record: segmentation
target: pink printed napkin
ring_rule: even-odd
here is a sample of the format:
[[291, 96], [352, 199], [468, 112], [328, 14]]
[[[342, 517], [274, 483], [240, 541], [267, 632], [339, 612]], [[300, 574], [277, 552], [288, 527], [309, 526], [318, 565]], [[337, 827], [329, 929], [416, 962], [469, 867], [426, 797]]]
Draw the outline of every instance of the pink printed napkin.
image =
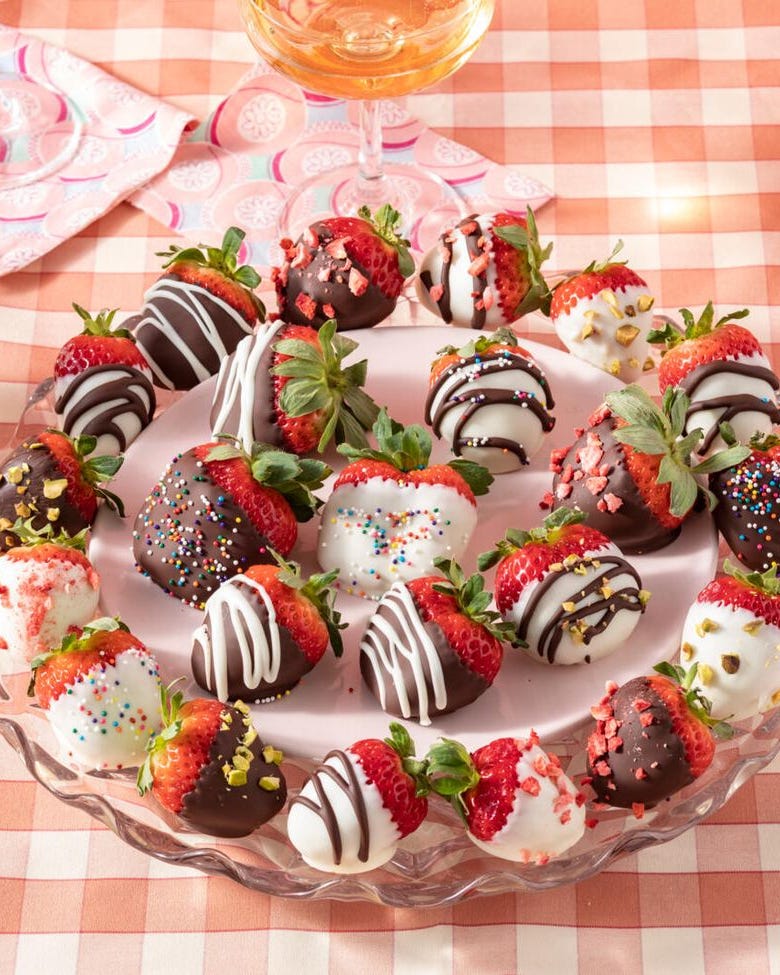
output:
[[68, 52], [0, 24], [0, 275], [10, 273], [32, 262], [78, 232], [165, 169], [170, 162], [183, 134], [196, 122], [190, 115], [121, 81]]
[[[178, 149], [169, 168], [136, 193], [130, 201], [179, 234], [213, 244], [220, 242], [224, 229], [235, 224], [247, 233], [242, 259], [262, 268], [282, 261], [275, 237], [276, 222], [288, 192], [299, 183], [322, 170], [354, 162], [358, 153], [357, 104], [306, 92], [262, 61], [243, 78], [237, 87]], [[504, 208], [524, 212], [527, 204], [536, 209], [552, 198], [551, 190], [515, 167], [498, 165], [471, 149], [439, 135], [411, 116], [400, 103], [382, 102], [385, 162], [391, 163], [415, 162], [440, 176], [464, 198], [472, 209], [483, 212]], [[413, 195], [418, 189], [415, 211], [424, 215], [409, 234], [414, 248], [422, 250], [434, 243], [448, 214], [447, 200], [428, 197], [420, 184], [411, 183]], [[332, 201], [313, 198], [305, 204], [312, 218], [333, 211]]]

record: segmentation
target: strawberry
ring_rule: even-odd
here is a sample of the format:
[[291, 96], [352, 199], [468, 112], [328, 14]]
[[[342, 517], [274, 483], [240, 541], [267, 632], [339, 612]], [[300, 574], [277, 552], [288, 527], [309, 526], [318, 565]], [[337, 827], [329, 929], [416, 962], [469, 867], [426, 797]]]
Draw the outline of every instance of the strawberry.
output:
[[483, 578], [477, 573], [466, 579], [460, 567], [453, 560], [436, 558], [433, 565], [445, 576], [423, 577], [395, 583], [382, 598], [361, 640], [361, 670], [364, 680], [385, 711], [429, 725], [432, 715], [449, 713], [473, 702], [490, 687], [499, 671], [503, 656], [502, 640], [514, 640], [514, 627], [498, 622], [498, 612], [487, 610], [492, 595], [485, 591]]
[[31, 518], [24, 522], [19, 518], [12, 528], [18, 544], [0, 556], [0, 650], [19, 663], [25, 663], [61, 642], [67, 634], [82, 626], [94, 617], [99, 597], [99, 578], [84, 552], [86, 528], [73, 538], [64, 533], [55, 534], [51, 524], [40, 530], [34, 530]]
[[529, 207], [525, 216], [506, 212], [468, 216], [455, 227], [444, 231], [438, 242], [423, 258], [417, 284], [418, 296], [423, 304], [449, 324], [479, 328], [508, 324], [536, 309], [548, 310], [551, 292], [541, 273], [541, 266], [551, 253], [552, 245], [541, 246], [533, 213]]
[[126, 323], [133, 329], [138, 345], [150, 364], [156, 384], [169, 389], [188, 390], [218, 371], [222, 359], [234, 351], [239, 341], [265, 320], [265, 307], [254, 291], [261, 279], [252, 266], [238, 264], [238, 256], [245, 234], [235, 226], [226, 231], [220, 248], [204, 246], [181, 248], [174, 245], [157, 255], [166, 258], [162, 268], [167, 271], [147, 292], [141, 312]]
[[357, 348], [357, 342], [336, 333], [336, 322], [330, 319], [317, 331], [309, 327], [279, 322], [245, 339], [221, 367], [211, 412], [211, 425], [215, 435], [227, 433], [238, 437], [247, 451], [254, 441], [274, 443], [286, 450], [300, 454], [322, 451], [332, 438], [358, 446], [367, 446], [364, 430], [370, 428], [378, 413], [377, 404], [360, 388], [365, 384], [367, 363], [365, 358], [343, 369], [342, 361]]
[[582, 271], [568, 277], [554, 288], [549, 310], [550, 318], [560, 339], [573, 354], [625, 381], [635, 381], [642, 373], [654, 368], [653, 358], [649, 356], [648, 334], [653, 322], [652, 309], [654, 301], [644, 280], [622, 262], [614, 260], [624, 244], [619, 241], [606, 261], [593, 261]]
[[681, 386], [690, 399], [684, 433], [700, 427], [705, 433], [696, 451], [703, 456], [723, 447], [725, 442], [719, 432], [722, 423], [733, 425], [736, 439], [744, 442], [756, 434], [769, 435], [773, 424], [780, 422], [777, 393], [780, 383], [755, 336], [743, 326], [734, 323], [750, 314], [747, 309], [729, 313], [715, 321], [713, 304], [709, 301], [697, 320], [689, 309], [680, 309], [684, 324], [684, 331], [667, 321], [664, 328], [650, 332], [649, 341], [665, 346], [658, 376], [661, 393], [669, 386]]
[[687, 667], [696, 662], [697, 670], [691, 686], [699, 689], [711, 701], [711, 714], [716, 719], [742, 720], [780, 705], [780, 662], [777, 651], [780, 640], [780, 582], [775, 564], [765, 573], [740, 571], [726, 560], [724, 567], [725, 574], [719, 576], [702, 590], [687, 614], [681, 640], [681, 659]]
[[361, 207], [357, 217], [330, 217], [313, 224], [294, 242], [286, 238], [280, 242], [286, 258], [282, 266], [272, 269], [281, 318], [292, 324], [319, 327], [328, 319], [337, 319], [339, 330], [371, 327], [390, 315], [407, 277], [414, 273], [414, 263], [408, 250], [409, 242], [401, 237], [397, 228], [401, 215], [389, 205], [384, 205], [372, 216], [367, 206]]
[[590, 663], [607, 655], [624, 644], [635, 628], [650, 594], [642, 589], [639, 574], [606, 535], [584, 524], [584, 512], [561, 507], [545, 519], [543, 525], [530, 531], [510, 530], [494, 549], [479, 556], [478, 565], [483, 570], [498, 564], [495, 581], [496, 603], [503, 618], [516, 632], [516, 637], [533, 659], [556, 664]]
[[541, 749], [535, 732], [531, 731], [527, 739], [506, 737], [492, 741], [471, 754], [457, 741], [442, 739], [431, 747], [426, 756], [426, 776], [432, 791], [447, 798], [464, 821], [469, 838], [479, 847], [492, 855], [516, 862], [544, 864], [576, 843], [584, 832], [584, 798], [564, 772], [557, 757]]
[[90, 623], [82, 630], [65, 636], [60, 646], [33, 659], [30, 692], [46, 712], [53, 730], [66, 753], [80, 764], [95, 768], [118, 768], [136, 765], [142, 760], [147, 740], [160, 729], [158, 708], [159, 672], [157, 661], [119, 619], [101, 618]]
[[141, 796], [150, 791], [157, 801], [191, 828], [203, 833], [224, 837], [238, 837], [247, 835], [272, 818], [285, 804], [286, 784], [279, 767], [283, 757], [281, 752], [263, 743], [253, 725], [248, 707], [239, 701], [232, 706], [214, 700], [198, 698], [184, 702], [181, 692], [171, 695], [164, 687], [161, 691], [163, 730], [148, 743], [146, 760], [139, 770], [137, 783]]
[[428, 466], [432, 441], [423, 427], [414, 424], [406, 428], [391, 419], [383, 408], [372, 428], [380, 449], [355, 448], [343, 443], [337, 449], [352, 461], [340, 472], [322, 514], [318, 546], [318, 560], [326, 571], [338, 569], [340, 585], [349, 592], [377, 599], [396, 580], [405, 581], [432, 572], [437, 555], [457, 559], [463, 554], [476, 523], [476, 494], [485, 494], [493, 478], [483, 467], [458, 458], [445, 465]]
[[309, 865], [320, 870], [338, 873], [356, 873], [371, 870], [387, 862], [395, 852], [398, 841], [418, 828], [427, 814], [427, 784], [422, 763], [413, 758], [414, 744], [406, 730], [400, 724], [392, 723], [390, 739], [361, 739], [344, 750], [331, 751], [314, 771], [290, 806], [287, 827], [289, 840]]
[[286, 557], [297, 540], [297, 524], [311, 519], [321, 503], [312, 493], [332, 471], [320, 461], [301, 459], [265, 444], [255, 444], [250, 455], [236, 445], [227, 441], [202, 444], [174, 457], [136, 516], [133, 548], [138, 569], [170, 595], [203, 610], [207, 598], [222, 582], [259, 561], [273, 561], [272, 548]]
[[610, 681], [605, 696], [590, 710], [597, 723], [587, 743], [589, 778], [584, 781], [591, 784], [599, 801], [615, 807], [632, 808], [637, 818], [641, 818], [645, 808], [653, 806], [698, 778], [712, 764], [715, 748], [713, 733], [727, 738], [732, 732], [729, 726], [717, 722], [710, 715], [710, 703], [693, 684], [696, 673], [696, 665], [686, 672], [683, 668], [664, 662], [654, 668], [657, 673], [632, 679], [620, 687]]
[[0, 471], [0, 549], [7, 549], [18, 543], [12, 529], [18, 519], [31, 520], [32, 528], [39, 530], [50, 524], [55, 533], [62, 532], [73, 536], [92, 524], [97, 514], [98, 503], [101, 499], [124, 517], [122, 501], [103, 486], [120, 468], [123, 457], [91, 456], [97, 443], [95, 436], [83, 435], [72, 439], [61, 431], [46, 430], [22, 443], [4, 462]]
[[256, 702], [269, 701], [288, 693], [321, 659], [329, 644], [338, 658], [343, 652], [340, 630], [345, 627], [334, 607], [335, 591], [330, 587], [336, 576], [335, 572], [303, 579], [300, 566], [272, 552], [277, 564], [251, 565], [245, 572], [226, 581], [206, 602], [204, 623], [193, 633], [192, 667], [196, 683], [221, 699], [250, 698]]
[[763, 437], [757, 435], [748, 442], [752, 453], [737, 464], [709, 475], [709, 488], [718, 501], [713, 513], [716, 526], [736, 557], [750, 569], [765, 571], [780, 560], [780, 549], [777, 544], [776, 516], [780, 500], [780, 438], [774, 435]]
[[551, 463], [554, 474], [553, 492], [544, 499], [543, 505], [574, 505], [587, 513], [591, 525], [610, 537], [624, 552], [641, 554], [663, 547], [675, 539], [685, 518], [690, 514], [700, 492], [712, 507], [713, 496], [700, 487], [695, 477], [733, 466], [748, 454], [750, 449], [736, 444], [697, 464], [691, 463], [691, 455], [702, 435], [700, 428], [682, 437], [689, 404], [688, 396], [679, 388], [668, 388], [659, 409], [641, 387], [633, 385], [607, 394], [605, 405], [590, 416], [588, 430], [578, 431], [578, 438], [570, 448], [554, 452]]
[[116, 311], [104, 309], [93, 319], [85, 309], [74, 302], [73, 307], [85, 326], [82, 333], [68, 340], [61, 349], [54, 366], [54, 385], [55, 407], [62, 430], [72, 437], [87, 434], [97, 438], [96, 450], [101, 454], [120, 454], [152, 420], [156, 405], [151, 369], [127, 328], [111, 328]]
[[483, 335], [461, 347], [444, 346], [432, 364], [424, 417], [437, 437], [446, 436], [455, 454], [485, 465], [493, 473], [505, 473], [524, 465], [542, 446], [544, 435], [554, 427], [555, 421], [549, 412], [554, 403], [547, 379], [528, 352], [520, 347], [513, 332], [503, 327], [490, 335]]

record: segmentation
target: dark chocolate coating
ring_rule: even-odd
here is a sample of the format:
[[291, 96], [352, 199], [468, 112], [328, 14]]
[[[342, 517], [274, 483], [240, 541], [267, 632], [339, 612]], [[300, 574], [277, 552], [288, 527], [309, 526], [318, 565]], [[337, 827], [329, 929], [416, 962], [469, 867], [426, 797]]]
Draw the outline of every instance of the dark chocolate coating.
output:
[[201, 609], [207, 598], [226, 580], [253, 564], [273, 561], [268, 549], [268, 539], [257, 531], [245, 513], [226, 492], [211, 481], [193, 451], [189, 450], [173, 459], [144, 503], [136, 517], [133, 535], [133, 551], [138, 569], [169, 594]]
[[[595, 495], [587, 488], [588, 472], [579, 480], [571, 480], [572, 491], [565, 499], [558, 499], [554, 492], [561, 482], [561, 474], [556, 472], [553, 482], [554, 509], [562, 505], [576, 507], [587, 513], [587, 524], [605, 534], [626, 554], [642, 554], [663, 548], [679, 536], [680, 526], [670, 529], [660, 524], [642, 498], [627, 467], [622, 445], [612, 436], [616, 418], [609, 416], [583, 433], [571, 446], [562, 462], [563, 470], [570, 463], [575, 471], [582, 469], [576, 460], [577, 452], [586, 447], [588, 432], [596, 432], [605, 453], [600, 464], [609, 465], [608, 482], [604, 490]], [[598, 501], [611, 492], [623, 501], [618, 510], [612, 513], [598, 508]]]
[[[156, 384], [169, 389], [189, 390], [209, 376], [217, 373], [223, 358], [234, 350], [240, 340], [252, 332], [254, 324], [249, 322], [235, 309], [225, 307], [214, 299], [205, 288], [181, 281], [174, 271], [161, 276], [147, 293], [146, 300], [140, 314], [127, 320], [124, 325], [132, 330], [138, 346], [149, 362]], [[192, 365], [175, 343], [171, 331], [192, 351], [207, 375], [198, 375]], [[206, 325], [216, 332], [215, 343], [209, 340]]]
[[[442, 629], [435, 622], [419, 619], [420, 623], [433, 644], [442, 668], [447, 700], [444, 708], [438, 708], [435, 702], [434, 691], [429, 670], [423, 657], [422, 662], [428, 698], [427, 712], [430, 717], [451, 713], [474, 702], [492, 685], [483, 677], [469, 669], [450, 645]], [[408, 661], [402, 658], [404, 684], [410, 709], [409, 718], [416, 720], [420, 718], [419, 698], [414, 674]], [[385, 712], [400, 717], [404, 717], [399, 697], [391, 674], [385, 670]], [[361, 674], [366, 685], [377, 700], [381, 700], [379, 688], [373, 664], [365, 651], [361, 649], [360, 658]], [[393, 626], [396, 618], [394, 614], [383, 601], [372, 618], [379, 616]], [[387, 645], [382, 632], [374, 628], [375, 634], [385, 648]], [[366, 632], [373, 627], [370, 620]]]
[[[193, 789], [185, 795], [179, 817], [191, 827], [206, 834], [223, 837], [235, 837], [246, 836], [271, 819], [284, 805], [287, 793], [285, 779], [279, 767], [264, 760], [262, 756], [264, 744], [258, 735], [248, 747], [253, 755], [247, 774], [246, 784], [241, 786], [229, 786], [222, 766], [231, 763], [236, 750], [242, 743], [242, 737], [247, 730], [242, 713], [228, 705], [225, 710], [233, 717], [229, 728], [218, 732], [212, 744], [208, 762], [203, 766]], [[263, 788], [258, 783], [262, 777], [277, 777], [280, 781], [279, 787], [271, 792]]]
[[[12, 524], [21, 516], [25, 521], [32, 516], [33, 528], [41, 529], [50, 524], [55, 534], [65, 531], [72, 537], [92, 523], [69, 500], [69, 492], [67, 488], [56, 498], [49, 499], [44, 496], [45, 482], [61, 480], [64, 476], [56, 460], [47, 447], [32, 438], [19, 446], [0, 468], [0, 518], [6, 519]], [[7, 529], [0, 531], [0, 552], [18, 545], [18, 539]], [[8, 479], [9, 472], [14, 468], [23, 468], [24, 464], [29, 467], [17, 484]], [[56, 518], [49, 518], [48, 513], [57, 510]]]
[[[252, 400], [252, 419], [253, 441], [283, 446], [283, 439], [276, 421], [276, 413], [273, 407], [273, 379], [270, 374], [274, 355], [273, 348], [274, 340], [267, 345], [261, 356], [254, 376], [242, 376], [242, 383], [251, 382], [255, 388]], [[223, 410], [225, 396], [231, 371], [235, 369], [236, 355], [234, 351], [224, 364], [214, 395], [210, 416], [211, 428], [215, 436], [221, 434], [238, 435], [241, 418], [241, 403], [239, 398], [232, 403], [227, 418], [221, 422], [220, 429], [216, 429], [215, 425]], [[261, 333], [257, 333], [247, 340], [253, 345], [264, 338]]]
[[[666, 706], [645, 677], [637, 677], [621, 686], [610, 701], [614, 717], [620, 723], [616, 732], [623, 744], [604, 755], [597, 756], [593, 764], [597, 764], [599, 758], [608, 764], [611, 773], [606, 776], [599, 774], [589, 760], [588, 771], [593, 777], [592, 786], [599, 801], [623, 808], [630, 808], [635, 802], [651, 807], [689, 784], [693, 779], [682, 742], [672, 729], [672, 723]], [[637, 712], [633, 703], [639, 699], [650, 703], [650, 708]], [[653, 721], [645, 726], [640, 721], [641, 714], [652, 715]], [[646, 777], [637, 778], [636, 771], [642, 769]]]
[[738, 560], [751, 569], [767, 571], [773, 563], [780, 563], [780, 528], [774, 515], [780, 510], [780, 457], [776, 451], [755, 451], [740, 465], [709, 475], [709, 487], [718, 500], [713, 515], [717, 528]]
[[[256, 704], [273, 697], [279, 696], [295, 687], [303, 676], [315, 666], [302, 651], [288, 630], [277, 622], [280, 646], [280, 666], [276, 680], [272, 682], [261, 681], [256, 687], [250, 688], [244, 682], [242, 657], [237, 631], [232, 625], [228, 607], [222, 602], [220, 610], [225, 627], [228, 695], [231, 700], [241, 700]], [[206, 674], [204, 647], [199, 636], [193, 643], [191, 662], [194, 679], [207, 692], [214, 693], [216, 686], [212, 654], [212, 665]], [[250, 585], [242, 585], [243, 595], [250, 609], [261, 623], [270, 645], [269, 620], [268, 610], [263, 600]], [[208, 613], [204, 622], [207, 637], [211, 640], [212, 634]]]
[[[358, 263], [346, 258], [333, 258], [325, 249], [327, 244], [335, 238], [326, 223], [318, 222], [310, 228], [321, 242], [315, 246], [305, 240], [306, 233], [296, 241], [296, 247], [303, 247], [311, 260], [306, 266], [293, 267], [288, 260], [276, 274], [275, 281], [280, 315], [286, 322], [318, 328], [329, 318], [336, 318], [339, 330], [358, 329], [372, 327], [389, 316], [395, 307], [396, 299], [387, 297], [371, 280], [371, 275]], [[365, 292], [359, 296], [353, 294], [348, 285], [350, 267], [356, 268], [369, 282]], [[316, 301], [316, 310], [312, 318], [307, 317], [295, 303], [301, 293]], [[334, 314], [329, 314], [324, 310], [323, 305], [331, 305]], [[327, 280], [319, 279], [327, 274]]]

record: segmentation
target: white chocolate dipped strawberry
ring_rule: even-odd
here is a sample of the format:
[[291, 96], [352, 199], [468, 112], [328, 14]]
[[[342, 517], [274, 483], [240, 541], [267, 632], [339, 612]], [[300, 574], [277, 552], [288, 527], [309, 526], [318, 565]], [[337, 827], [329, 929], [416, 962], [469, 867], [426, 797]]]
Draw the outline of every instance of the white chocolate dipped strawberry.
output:
[[337, 449], [352, 461], [337, 476], [333, 490], [322, 510], [317, 556], [324, 571], [339, 570], [339, 586], [348, 593], [376, 599], [394, 583], [433, 573], [436, 557], [459, 559], [466, 549], [477, 520], [475, 494], [485, 494], [493, 478], [483, 467], [459, 458], [444, 465], [428, 465], [431, 443], [427, 430], [416, 424], [405, 428], [391, 419], [383, 408], [373, 428], [379, 449], [357, 449], [342, 443]]
[[721, 720], [743, 720], [776, 707], [780, 702], [780, 582], [775, 565], [765, 573], [740, 571], [727, 561], [724, 566], [726, 574], [719, 576], [703, 589], [690, 609], [686, 618], [681, 639], [681, 659], [686, 667], [697, 666], [692, 686], [698, 688], [710, 700], [712, 717]]
[[417, 282], [417, 293], [424, 306], [451, 325], [477, 328], [493, 328], [511, 323], [533, 310], [549, 307], [549, 289], [541, 273], [541, 265], [549, 256], [553, 245], [541, 247], [532, 211], [528, 208], [525, 216], [504, 212], [468, 216], [455, 226], [444, 231], [435, 247], [431, 248], [423, 257]]
[[344, 750], [331, 751], [314, 771], [290, 805], [287, 826], [289, 840], [309, 865], [321, 871], [345, 874], [365, 872], [383, 865], [394, 855], [398, 842], [419, 827], [427, 814], [427, 785], [421, 774], [423, 764], [413, 759], [414, 745], [405, 728], [393, 722], [390, 726], [391, 737], [385, 740], [367, 739], [356, 742]]
[[444, 739], [432, 746], [426, 757], [426, 774], [431, 790], [447, 798], [463, 818], [469, 839], [488, 854], [515, 862], [543, 864], [564, 852], [580, 840], [585, 830], [584, 797], [564, 772], [557, 756], [545, 752], [539, 745], [536, 733], [532, 730], [527, 739], [506, 737], [493, 741], [470, 754], [459, 742]]
[[33, 529], [30, 520], [22, 522], [20, 518], [12, 528], [21, 544], [0, 555], [0, 658], [4, 669], [16, 665], [26, 666], [35, 657], [60, 644], [67, 634], [76, 630], [94, 618], [99, 598], [99, 578], [85, 553], [85, 530], [72, 538], [63, 533], [55, 535], [50, 525], [39, 531]]
[[560, 507], [544, 520], [544, 525], [529, 532], [510, 529], [495, 548], [479, 556], [479, 567], [483, 570], [498, 564], [495, 582], [496, 604], [504, 619], [515, 626], [517, 639], [531, 658], [540, 662], [559, 665], [589, 663], [607, 656], [625, 643], [636, 627], [650, 594], [642, 589], [639, 574], [607, 536], [583, 523], [585, 516], [582, 512]]
[[444, 437], [451, 445], [454, 454], [484, 465], [492, 473], [505, 473], [525, 465], [541, 448], [545, 435], [553, 429], [555, 421], [549, 411], [555, 405], [547, 379], [528, 352], [520, 347], [511, 329], [502, 328], [489, 335], [482, 335], [461, 348], [447, 346], [441, 349], [431, 367], [425, 417], [437, 437]]

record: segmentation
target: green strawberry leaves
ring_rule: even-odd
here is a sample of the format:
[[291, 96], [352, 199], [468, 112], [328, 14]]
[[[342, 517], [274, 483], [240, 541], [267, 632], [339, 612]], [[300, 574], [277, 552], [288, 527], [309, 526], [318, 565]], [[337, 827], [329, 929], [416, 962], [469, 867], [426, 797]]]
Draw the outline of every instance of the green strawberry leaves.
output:
[[118, 309], [103, 309], [94, 317], [83, 307], [73, 301], [72, 306], [74, 310], [81, 319], [83, 324], [83, 330], [81, 334], [97, 337], [118, 338], [127, 338], [134, 342], [136, 341], [131, 332], [125, 328], [111, 329], [111, 325]]
[[529, 282], [528, 290], [514, 311], [515, 316], [519, 318], [532, 311], [539, 310], [549, 316], [552, 293], [541, 271], [542, 264], [549, 258], [553, 248], [552, 241], [543, 247], [539, 242], [538, 230], [533, 212], [529, 206], [526, 211], [526, 227], [519, 224], [493, 227], [493, 233], [524, 256], [527, 262]]
[[727, 722], [711, 718], [711, 701], [704, 695], [699, 687], [693, 687], [693, 683], [698, 674], [699, 666], [695, 662], [687, 671], [684, 667], [666, 661], [662, 661], [654, 666], [654, 671], [663, 676], [679, 687], [689, 710], [697, 720], [710, 729], [715, 736], [720, 739], [727, 739], [734, 736], [734, 730]]
[[425, 757], [427, 779], [431, 791], [447, 799], [465, 823], [466, 819], [466, 810], [462, 795], [476, 786], [480, 780], [480, 776], [469, 752], [461, 743], [451, 739], [442, 738], [430, 747]]
[[745, 308], [729, 313], [715, 321], [713, 304], [710, 299], [697, 319], [687, 307], [679, 310], [681, 316], [683, 320], [683, 330], [667, 321], [663, 328], [651, 330], [647, 337], [648, 342], [665, 346], [666, 352], [684, 341], [697, 339], [707, 335], [731, 321], [740, 320], [749, 315], [749, 309]]
[[766, 572], [750, 571], [746, 572], [726, 558], [723, 565], [724, 572], [744, 585], [757, 590], [772, 597], [780, 595], [780, 580], [778, 576], [779, 566], [774, 562]]
[[[113, 456], [103, 455], [95, 457], [90, 457], [97, 445], [97, 438], [88, 434], [83, 434], [71, 440], [72, 448], [83, 478], [90, 486], [97, 497], [102, 498], [110, 509], [116, 511], [121, 517], [125, 517], [124, 505], [121, 498], [103, 486], [108, 481], [112, 479], [122, 466], [124, 459], [123, 455]], [[62, 431], [51, 428], [48, 432], [66, 436]]]
[[118, 630], [129, 632], [127, 625], [118, 617], [102, 617], [92, 621], [86, 625], [78, 632], [72, 632], [65, 635], [61, 642], [60, 646], [38, 655], [30, 663], [30, 668], [33, 673], [32, 689], [34, 682], [34, 673], [38, 668], [51, 659], [62, 654], [85, 649], [93, 636], [100, 632], [112, 632]]
[[664, 394], [660, 409], [653, 401], [647, 392], [637, 385], [631, 385], [607, 394], [606, 403], [612, 413], [624, 420], [626, 425], [615, 429], [612, 434], [618, 442], [626, 444], [639, 453], [660, 456], [658, 483], [670, 483], [670, 513], [676, 517], [684, 518], [693, 506], [700, 492], [704, 495], [710, 508], [715, 507], [716, 497], [697, 482], [696, 475], [705, 475], [729, 468], [745, 459], [750, 453], [750, 448], [740, 444], [734, 444], [695, 465], [691, 463], [691, 455], [703, 436], [703, 430], [697, 429], [683, 437], [683, 432], [690, 403], [689, 397], [681, 387], [668, 387]]
[[376, 234], [397, 252], [399, 273], [406, 279], [413, 274], [415, 269], [414, 261], [409, 250], [410, 242], [401, 236], [398, 230], [398, 225], [401, 220], [401, 213], [388, 204], [384, 204], [372, 215], [368, 206], [361, 206], [358, 211], [358, 215], [372, 226]]
[[495, 479], [486, 468], [474, 462], [459, 458], [455, 458], [446, 464], [459, 474], [468, 485], [474, 495], [479, 496], [487, 494], [491, 485]]
[[281, 570], [277, 579], [287, 586], [296, 590], [313, 604], [327, 628], [331, 646], [336, 657], [341, 657], [343, 653], [343, 643], [340, 631], [347, 628], [348, 624], [341, 621], [341, 613], [335, 609], [336, 590], [332, 587], [341, 570], [336, 569], [326, 573], [314, 573], [307, 579], [303, 577], [300, 564], [292, 561], [287, 561], [278, 553], [270, 548], [272, 555]]
[[301, 417], [320, 410], [327, 418], [316, 449], [321, 453], [336, 434], [339, 441], [358, 447], [366, 447], [368, 443], [364, 432], [371, 428], [379, 412], [376, 403], [363, 391], [367, 374], [367, 360], [363, 359], [347, 367], [342, 367], [342, 361], [358, 347], [358, 343], [338, 333], [336, 320], [331, 319], [323, 323], [317, 333], [318, 343], [312, 344], [301, 339], [281, 339], [272, 346], [277, 354], [291, 357], [271, 367], [272, 375], [289, 377], [279, 396], [279, 409], [290, 418]]
[[466, 578], [460, 566], [453, 560], [437, 556], [434, 560], [435, 567], [442, 573], [449, 584], [437, 583], [432, 586], [435, 592], [454, 597], [461, 613], [476, 623], [482, 626], [494, 637], [501, 642], [508, 642], [516, 646], [525, 646], [525, 643], [518, 641], [515, 625], [502, 620], [498, 611], [487, 609], [493, 598], [492, 593], [484, 590], [484, 578], [477, 572]]
[[477, 564], [480, 571], [485, 571], [531, 542], [556, 542], [566, 527], [582, 523], [586, 518], [586, 513], [580, 510], [561, 506], [545, 518], [542, 525], [527, 531], [513, 528], [508, 529], [503, 539], [496, 542], [494, 548], [479, 555]]
[[430, 790], [426, 774], [426, 763], [417, 759], [414, 755], [416, 749], [414, 742], [405, 727], [396, 721], [389, 724], [390, 736], [382, 740], [385, 744], [398, 754], [404, 771], [414, 780], [416, 788], [415, 792], [416, 796], [421, 797], [428, 795]]
[[20, 541], [27, 548], [49, 543], [65, 548], [70, 548], [82, 552], [86, 552], [86, 539], [89, 529], [85, 528], [73, 536], [62, 530], [55, 534], [53, 525], [49, 522], [42, 528], [36, 529], [33, 523], [35, 519], [31, 517], [25, 521], [21, 518], [17, 518], [10, 530]]
[[[437, 352], [437, 357], [452, 355], [457, 355], [463, 358], [469, 358], [475, 355], [481, 355], [488, 352], [497, 345], [509, 346], [515, 349], [518, 345], [517, 336], [510, 328], [503, 326], [488, 334], [482, 334], [477, 338], [470, 341], [460, 348], [450, 345], [440, 348]], [[496, 228], [500, 229], [510, 229], [508, 228]]]
[[168, 687], [160, 685], [160, 710], [163, 726], [161, 732], [151, 736], [146, 745], [147, 757], [139, 769], [136, 782], [138, 793], [143, 795], [151, 789], [154, 783], [152, 768], [152, 758], [166, 749], [169, 742], [175, 738], [182, 730], [182, 722], [179, 717], [179, 713], [184, 702], [184, 697], [181, 691], [171, 694], [172, 689], [182, 678], [171, 683]]

